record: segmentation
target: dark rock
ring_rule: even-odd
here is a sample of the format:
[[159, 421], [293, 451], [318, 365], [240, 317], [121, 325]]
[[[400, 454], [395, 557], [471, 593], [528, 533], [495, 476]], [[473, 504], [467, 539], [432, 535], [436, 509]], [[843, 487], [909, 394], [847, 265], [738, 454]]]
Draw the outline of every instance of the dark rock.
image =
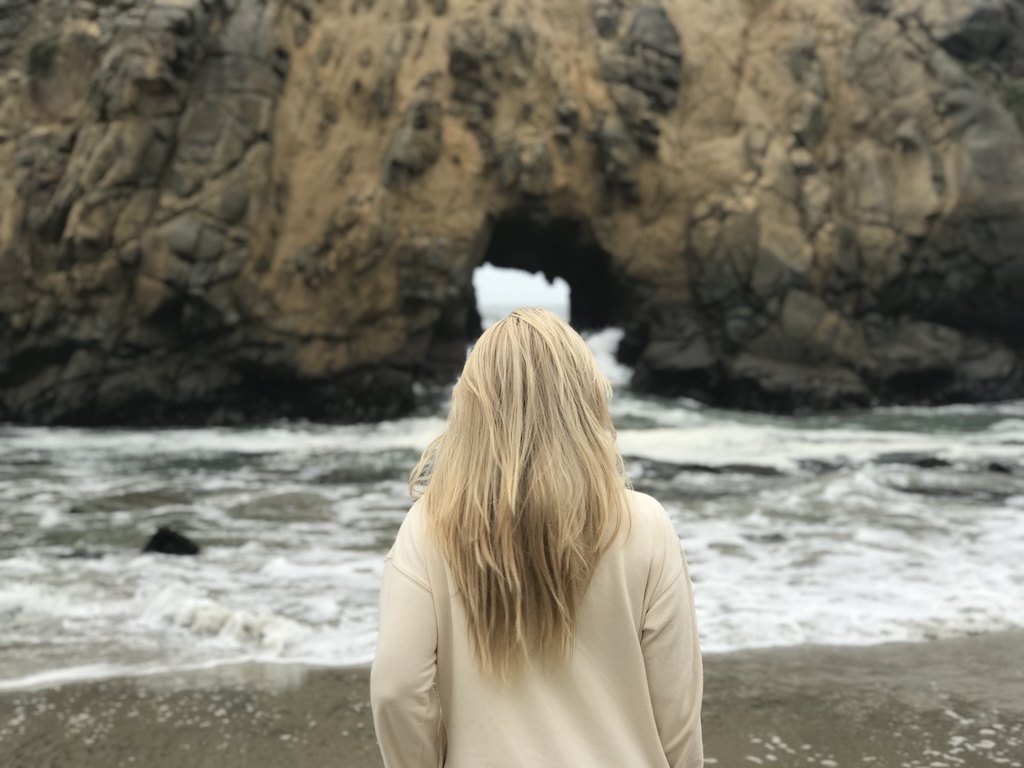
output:
[[663, 305], [653, 308], [641, 332], [645, 335], [643, 350], [636, 362], [633, 385], [641, 389], [658, 393], [682, 394], [706, 401], [720, 380], [720, 358], [705, 331], [703, 318], [691, 308], [684, 306]]
[[595, 135], [601, 161], [602, 172], [609, 189], [621, 193], [628, 201], [635, 201], [637, 197], [637, 167], [639, 160], [639, 149], [620, 118], [616, 115], [606, 115], [600, 120]]
[[556, 114], [559, 122], [564, 126], [569, 129], [570, 134], [575, 132], [579, 125], [579, 108], [575, 101], [570, 98], [563, 96], [559, 100], [556, 106]]
[[706, 369], [715, 365], [717, 358], [704, 335], [692, 335], [694, 336], [651, 341], [646, 346], [639, 364], [651, 371], [663, 371], [686, 372]]
[[825, 119], [824, 104], [821, 96], [810, 89], [801, 93], [792, 108], [790, 115], [790, 130], [804, 146], [813, 148], [818, 145], [825, 133], [827, 127]]
[[774, 467], [752, 464], [727, 464], [720, 465], [720, 469], [723, 473], [736, 474], [751, 475], [759, 477], [782, 477], [786, 474]]
[[518, 175], [518, 186], [526, 194], [538, 197], [548, 194], [552, 188], [554, 169], [550, 151], [547, 144], [542, 142], [533, 142], [521, 148], [519, 152]]
[[885, 478], [884, 482], [887, 486], [905, 493], [911, 493], [925, 496], [964, 499], [986, 502], [1002, 502], [1009, 498], [1019, 495], [1023, 489], [1019, 480], [1009, 477], [949, 472], [925, 473], [901, 474]]
[[636, 10], [632, 24], [625, 38], [624, 45], [632, 64], [628, 83], [648, 97], [653, 109], [663, 112], [672, 109], [677, 103], [683, 63], [683, 52], [680, 38], [674, 26], [661, 6], [643, 5]]
[[410, 102], [389, 144], [384, 158], [383, 181], [388, 188], [398, 186], [406, 180], [424, 173], [440, 158], [442, 146], [442, 111], [440, 103], [431, 97], [427, 89]]
[[617, 31], [622, 11], [622, 5], [621, 0], [597, 0], [593, 5], [592, 17], [596, 29], [600, 37], [607, 39], [613, 38]]
[[386, 115], [390, 112], [393, 102], [396, 78], [407, 49], [410, 34], [409, 27], [403, 26], [394, 30], [390, 37], [379, 69], [380, 74], [371, 94], [371, 99], [376, 106], [380, 115]]
[[730, 391], [721, 393], [730, 401], [750, 409], [774, 412], [804, 413], [821, 410], [864, 407], [871, 402], [871, 392], [865, 382], [852, 370], [836, 365], [806, 365], [766, 359], [742, 353], [729, 363]]
[[448, 71], [454, 81], [452, 112], [461, 116], [464, 122], [477, 139], [483, 152], [487, 166], [492, 169], [496, 161], [491, 125], [496, 113], [496, 105], [502, 89], [518, 87], [525, 83], [532, 68], [536, 45], [535, 33], [529, 25], [520, 23], [488, 23], [480, 19], [471, 18], [453, 23], [448, 33]]
[[801, 471], [808, 472], [812, 474], [825, 474], [840, 471], [849, 465], [841, 461], [814, 459], [799, 459], [797, 464]]
[[704, 474], [722, 474], [722, 469], [717, 466], [704, 465], [688, 463], [676, 464], [667, 465], [674, 473], [685, 472]]
[[626, 85], [612, 85], [610, 91], [620, 114], [629, 128], [632, 135], [639, 147], [649, 153], [656, 153], [661, 130], [657, 118], [648, 106], [648, 101], [644, 96], [642, 92]]
[[856, 0], [857, 7], [862, 11], [868, 13], [883, 16], [888, 15], [891, 9], [892, 0]]
[[195, 215], [187, 214], [170, 221], [163, 229], [164, 236], [168, 245], [174, 253], [189, 260], [195, 260], [196, 252], [202, 230], [202, 223]]
[[200, 546], [189, 538], [167, 527], [161, 526], [144, 547], [143, 552], [149, 552], [181, 556], [193, 556], [200, 554]]
[[[195, 251], [195, 259], [200, 262], [212, 262], [218, 259], [224, 252], [226, 243], [226, 239], [223, 233], [212, 227], [207, 226], [202, 229]], [[197, 274], [193, 271], [193, 275]]]
[[661, 5], [641, 5], [636, 11], [626, 39], [627, 47], [634, 56], [642, 49], [650, 49], [681, 64], [683, 55], [680, 37], [672, 22]]
[[747, 475], [759, 477], [782, 477], [786, 475], [776, 468], [763, 465], [737, 463], [717, 465], [707, 465], [686, 463], [684, 464], [670, 464], [671, 468], [678, 472], [686, 472], [719, 475], [723, 474], [738, 475]]
[[[639, 147], [651, 153], [657, 152], [660, 129], [657, 116], [674, 109], [678, 100], [683, 63], [682, 43], [677, 31], [662, 7], [658, 5], [641, 5], [635, 12], [628, 30], [622, 39], [599, 47], [601, 75], [610, 85], [610, 92], [619, 113]], [[595, 22], [602, 37], [613, 38], [618, 25], [621, 8], [618, 3], [594, 6]]]
[[1013, 467], [1009, 465], [997, 462], [991, 462], [985, 465], [985, 470], [992, 473], [1001, 474], [1014, 474], [1015, 471]]
[[873, 463], [882, 465], [895, 464], [913, 466], [923, 469], [930, 469], [947, 468], [953, 465], [949, 462], [926, 453], [904, 452], [894, 452], [880, 455], [874, 458]]
[[249, 191], [245, 187], [239, 186], [232, 186], [224, 192], [220, 202], [219, 215], [227, 224], [234, 224], [240, 222], [245, 216], [247, 211], [249, 200]]
[[926, 4], [923, 15], [925, 23], [933, 37], [951, 54], [961, 59], [972, 60], [993, 54], [1008, 40], [1011, 30], [1009, 9], [1005, 0], [949, 0], [943, 3], [935, 2]]
[[935, 324], [918, 321], [898, 321], [893, 323], [867, 324], [867, 340], [874, 358], [877, 362], [877, 374], [886, 380], [909, 374], [950, 372], [955, 369], [963, 356], [964, 339], [962, 334], [950, 328]]

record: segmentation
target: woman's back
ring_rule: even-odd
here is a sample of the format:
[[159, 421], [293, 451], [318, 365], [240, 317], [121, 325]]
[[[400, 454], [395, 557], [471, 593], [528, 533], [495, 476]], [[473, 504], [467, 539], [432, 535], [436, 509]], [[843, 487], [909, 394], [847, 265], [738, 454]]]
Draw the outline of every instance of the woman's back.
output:
[[608, 407], [611, 388], [582, 338], [556, 316], [543, 310], [517, 310], [487, 330], [477, 342], [454, 389], [445, 431], [428, 446], [411, 476], [410, 493], [419, 500], [404, 523], [386, 565], [381, 594], [379, 643], [371, 678], [375, 725], [387, 768], [601, 766], [696, 768], [702, 764], [700, 721], [701, 669], [690, 582], [679, 541], [663, 509], [652, 498], [630, 492]]
[[626, 516], [614, 539], [601, 558], [579, 607], [573, 650], [561, 663], [528, 660], [521, 673], [507, 684], [482, 673], [471, 646], [465, 609], [438, 547], [431, 541], [423, 502], [414, 505], [389, 556], [381, 600], [381, 638], [373, 670], [374, 713], [383, 754], [390, 768], [443, 765], [449, 768], [523, 766], [665, 766], [695, 768], [703, 765], [700, 722], [701, 664], [689, 576], [676, 533], [662, 507], [649, 496], [627, 491]]

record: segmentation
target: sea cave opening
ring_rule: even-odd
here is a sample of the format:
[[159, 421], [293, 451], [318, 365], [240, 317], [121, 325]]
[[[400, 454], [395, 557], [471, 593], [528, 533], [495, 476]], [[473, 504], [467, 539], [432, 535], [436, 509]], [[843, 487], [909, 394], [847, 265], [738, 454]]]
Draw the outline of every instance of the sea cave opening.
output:
[[473, 282], [476, 304], [476, 321], [478, 327], [469, 327], [468, 336], [475, 335], [515, 309], [523, 307], [539, 307], [550, 310], [567, 322], [570, 318], [570, 288], [563, 278], [557, 277], [551, 282], [541, 274], [527, 272], [513, 268], [497, 267], [489, 263], [484, 263], [474, 271]]
[[493, 223], [489, 239], [467, 289], [452, 300], [433, 329], [429, 350], [419, 374], [421, 380], [437, 382], [452, 381], [461, 370], [467, 349], [489, 325], [519, 307], [539, 306], [555, 312], [582, 334], [609, 329], [612, 335], [602, 342], [602, 357], [608, 357], [607, 367], [616, 368], [615, 353], [620, 333], [610, 327], [621, 324], [626, 291], [620, 278], [613, 274], [611, 255], [598, 245], [588, 225], [572, 219], [546, 217], [534, 210], [503, 216]]

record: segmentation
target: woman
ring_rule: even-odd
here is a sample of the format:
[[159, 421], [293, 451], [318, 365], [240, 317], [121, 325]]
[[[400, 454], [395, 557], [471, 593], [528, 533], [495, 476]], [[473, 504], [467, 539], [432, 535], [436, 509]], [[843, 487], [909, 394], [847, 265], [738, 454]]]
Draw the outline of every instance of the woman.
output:
[[555, 315], [541, 309], [516, 310], [481, 335], [455, 388], [446, 429], [426, 450], [410, 481], [414, 503], [387, 558], [380, 598], [380, 634], [371, 676], [371, 695], [376, 732], [386, 768], [653, 768], [697, 768], [703, 765], [700, 717], [702, 668], [689, 575], [678, 537], [662, 507], [652, 498], [629, 490], [608, 409], [610, 388], [584, 341]]

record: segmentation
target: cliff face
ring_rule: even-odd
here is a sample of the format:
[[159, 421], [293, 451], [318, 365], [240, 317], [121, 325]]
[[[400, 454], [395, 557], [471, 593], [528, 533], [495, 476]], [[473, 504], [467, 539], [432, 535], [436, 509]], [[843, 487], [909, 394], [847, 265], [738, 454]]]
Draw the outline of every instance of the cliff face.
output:
[[408, 409], [415, 379], [450, 375], [460, 364], [474, 309], [471, 273], [483, 260], [564, 277], [573, 289], [573, 319], [579, 326], [624, 325], [622, 356], [636, 365], [636, 387], [732, 405], [780, 409], [1024, 396], [1024, 50], [1024, 2], [1013, 0], [352, 0], [331, 3], [308, 0], [3, 0], [0, 17], [0, 419], [42, 423], [220, 421], [271, 416], [378, 419]]

